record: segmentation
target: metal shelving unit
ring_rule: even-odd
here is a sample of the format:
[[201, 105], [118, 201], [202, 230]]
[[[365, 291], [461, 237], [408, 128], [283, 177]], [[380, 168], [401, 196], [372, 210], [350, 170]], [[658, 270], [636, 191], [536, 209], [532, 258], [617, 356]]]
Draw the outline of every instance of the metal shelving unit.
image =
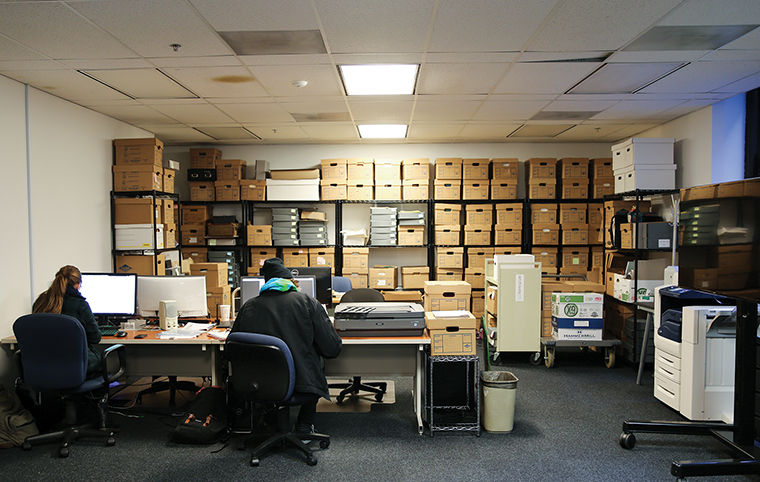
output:
[[[426, 350], [426, 390], [425, 411], [431, 437], [437, 432], [447, 432], [472, 433], [480, 437], [480, 398], [479, 375], [479, 357], [475, 355], [462, 355], [432, 356]], [[452, 371], [456, 371], [457, 375], [464, 370], [464, 376], [450, 376]], [[453, 380], [457, 381], [452, 385]]]

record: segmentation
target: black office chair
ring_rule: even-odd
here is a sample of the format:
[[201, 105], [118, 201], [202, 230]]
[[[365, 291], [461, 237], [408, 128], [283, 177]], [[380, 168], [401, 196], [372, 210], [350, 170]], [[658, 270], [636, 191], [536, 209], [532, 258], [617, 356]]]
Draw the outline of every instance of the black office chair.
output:
[[[107, 425], [108, 393], [109, 384], [121, 376], [125, 370], [124, 345], [118, 344], [109, 347], [103, 352], [102, 373], [97, 378], [85, 379], [88, 363], [88, 349], [86, 335], [82, 324], [76, 319], [67, 315], [42, 313], [22, 316], [15, 321], [13, 328], [19, 347], [21, 382], [38, 395], [50, 392], [60, 395], [65, 403], [65, 428], [58, 431], [27, 437], [22, 446], [27, 451], [35, 444], [60, 441], [59, 455], [66, 458], [69, 454], [69, 446], [79, 438], [92, 437], [104, 439], [107, 446], [115, 445], [114, 430]], [[88, 425], [77, 425], [76, 401], [82, 398], [95, 400], [98, 411], [98, 428], [92, 428]], [[118, 357], [118, 371], [111, 373], [108, 369], [108, 363], [114, 356]]]
[[275, 411], [277, 416], [277, 432], [258, 445], [252, 452], [250, 466], [258, 466], [262, 455], [276, 444], [285, 444], [296, 448], [305, 454], [307, 465], [317, 465], [317, 459], [304, 439], [309, 441], [318, 440], [321, 449], [327, 449], [331, 443], [329, 435], [314, 433], [295, 433], [292, 429], [289, 414], [291, 406], [300, 405], [306, 401], [305, 397], [294, 392], [295, 380], [295, 368], [291, 352], [286, 344], [280, 339], [269, 335], [236, 332], [229, 334], [225, 344], [224, 356], [230, 363], [230, 375], [227, 380], [229, 393], [244, 399], [251, 404], [251, 419], [253, 424], [255, 408], [262, 407], [266, 410]]
[[[330, 388], [342, 389], [336, 398], [336, 403], [341, 404], [346, 396], [352, 394], [357, 395], [362, 391], [373, 393], [377, 402], [382, 402], [383, 397], [387, 390], [387, 382], [370, 382], [362, 383], [361, 376], [355, 376], [346, 383], [333, 383], [329, 384]], [[341, 299], [341, 302], [384, 302], [385, 299], [381, 291], [369, 288], [355, 288], [345, 293]]]

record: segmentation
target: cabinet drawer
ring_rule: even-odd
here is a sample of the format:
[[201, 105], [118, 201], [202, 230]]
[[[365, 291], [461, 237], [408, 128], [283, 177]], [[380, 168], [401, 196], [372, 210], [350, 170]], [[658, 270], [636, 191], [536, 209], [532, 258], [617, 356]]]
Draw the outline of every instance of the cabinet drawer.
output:
[[661, 378], [655, 373], [654, 382], [654, 396], [676, 410], [680, 409], [679, 398], [680, 386], [674, 382]]
[[659, 363], [661, 366], [670, 368], [671, 369], [680, 370], [681, 366], [681, 361], [680, 357], [674, 356], [666, 352], [656, 349], [655, 352], [655, 364]]
[[680, 370], [664, 364], [661, 362], [659, 358], [655, 358], [654, 365], [655, 376], [672, 381], [676, 383], [680, 383]]

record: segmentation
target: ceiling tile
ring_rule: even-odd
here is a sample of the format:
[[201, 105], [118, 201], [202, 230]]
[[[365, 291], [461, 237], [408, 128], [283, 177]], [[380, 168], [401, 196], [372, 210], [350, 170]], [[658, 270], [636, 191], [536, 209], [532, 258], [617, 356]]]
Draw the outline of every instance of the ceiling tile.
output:
[[675, 100], [669, 101], [665, 100], [649, 101], [630, 101], [626, 100], [618, 103], [593, 117], [594, 120], [603, 119], [658, 119], [658, 114], [683, 102], [682, 100]]
[[573, 124], [525, 124], [519, 129], [510, 134], [510, 138], [533, 137], [554, 137], [564, 131], [569, 129], [575, 125]]
[[147, 106], [137, 104], [133, 100], [131, 105], [119, 105], [99, 104], [88, 106], [91, 109], [117, 119], [134, 124], [143, 124], [160, 125], [175, 124], [176, 121], [161, 113]]
[[77, 72], [60, 70], [48, 71], [9, 71], [4, 74], [20, 82], [29, 84], [40, 90], [51, 93], [56, 96], [76, 102], [93, 102], [105, 100], [128, 99], [128, 97], [117, 91], [87, 77]]
[[647, 63], [670, 62], [689, 62], [698, 60], [709, 52], [708, 50], [659, 50], [657, 51], [619, 51], [612, 54], [607, 60], [607, 62], [614, 63], [641, 62]]
[[760, 47], [759, 49], [749, 50], [745, 49], [741, 50], [736, 49], [736, 50], [721, 49], [710, 53], [706, 55], [700, 60], [707, 61], [743, 61], [748, 60], [753, 61], [760, 60]]
[[453, 101], [449, 102], [441, 100], [431, 102], [419, 100], [416, 104], [413, 117], [413, 121], [435, 121], [443, 119], [455, 121], [460, 120], [469, 120], [481, 104], [481, 102], [465, 101]]
[[215, 98], [234, 97], [264, 97], [269, 95], [246, 67], [218, 67], [202, 68], [170, 68], [162, 69], [167, 75], [186, 87], [198, 96]]
[[108, 58], [125, 58], [137, 56], [135, 52], [127, 48], [118, 41], [80, 16], [63, 3], [55, 2], [37, 2], [35, 3], [0, 3], [0, 30], [3, 34], [48, 57], [57, 59]]
[[[230, 49], [185, 0], [133, 0], [126, 2], [119, 0], [99, 0], [101, 1], [74, 2], [70, 4], [80, 13], [108, 31], [126, 45], [144, 57], [165, 57], [227, 55], [232, 53]], [[170, 45], [181, 44], [180, 48], [175, 52]]]
[[737, 39], [723, 46], [722, 48], [727, 49], [756, 49], [760, 43], [760, 26], [752, 31]]
[[60, 60], [59, 63], [71, 69], [82, 70], [126, 69], [145, 68], [153, 69], [154, 65], [150, 62], [142, 58], [129, 58], [127, 59], [86, 59]]
[[310, 101], [294, 102], [281, 102], [280, 105], [288, 112], [292, 114], [312, 114], [314, 115], [336, 113], [347, 113], [347, 107], [345, 101], [308, 100]]
[[408, 122], [411, 116], [413, 101], [355, 101], [349, 98], [349, 107], [353, 117], [357, 122], [362, 121], [372, 121], [378, 123], [384, 122], [391, 123], [399, 122], [404, 123]]
[[192, 98], [197, 96], [156, 69], [120, 69], [116, 70], [91, 70], [82, 72], [122, 92], [135, 98], [145, 99], [158, 98]]
[[602, 64], [595, 62], [580, 62], [576, 63], [515, 63], [495, 89], [495, 93], [551, 93], [560, 94], [565, 92], [583, 78], [600, 66]]
[[233, 140], [254, 139], [258, 139], [257, 136], [248, 130], [242, 127], [222, 127], [200, 126], [196, 126], [196, 129], [218, 140], [223, 140], [228, 141]]
[[293, 117], [280, 105], [273, 103], [240, 103], [216, 103], [215, 105], [237, 122], [244, 123], [265, 123], [294, 122]]
[[214, 139], [190, 127], [179, 127], [153, 126], [150, 128], [143, 126], [143, 128], [152, 132], [163, 141], [165, 142], [169, 141], [178, 143], [187, 142], [207, 142], [214, 141]]
[[45, 56], [41, 55], [17, 42], [11, 40], [0, 35], [0, 59], [5, 60], [40, 60], [45, 59]]
[[494, 101], [489, 99], [485, 101], [473, 117], [473, 120], [484, 121], [506, 121], [525, 120], [530, 118], [542, 109], [548, 103], [545, 101]]
[[415, 122], [410, 125], [407, 137], [408, 139], [431, 140], [454, 140], [465, 125], [462, 123], [423, 123]]
[[495, 63], [473, 63], [471, 64], [426, 64], [422, 67], [417, 87], [417, 93], [424, 94], [486, 94], [491, 92], [506, 70], [506, 65]]
[[[659, 0], [655, 2], [644, 0], [593, 0], [579, 1], [565, 1], [554, 9], [548, 20], [542, 24], [542, 28], [526, 47], [527, 51], [575, 51], [598, 50], [615, 51], [634, 38], [680, 2], [680, 0]], [[610, 21], [610, 19], [619, 19], [619, 21]]]
[[243, 55], [237, 56], [244, 65], [272, 65], [276, 66], [287, 65], [332, 65], [331, 57], [326, 54], [291, 54], [287, 55]]
[[[335, 67], [324, 65], [288, 65], [286, 66], [256, 66], [250, 67], [256, 78], [264, 87], [270, 95], [280, 97], [290, 96], [294, 97], [305, 96], [342, 95], [343, 91]], [[308, 82], [306, 86], [301, 88], [294, 86], [293, 81], [304, 80]]]
[[[465, 2], [458, 0], [440, 0], [429, 48], [430, 52], [438, 52], [521, 51], [527, 41], [558, 2], [554, 0], [533, 0], [529, 2], [505, 2], [501, 0], [469, 0]], [[521, 19], [516, 22], [509, 22], [509, 19]], [[505, 29], [505, 22], [510, 25]]]
[[566, 100], [565, 98], [570, 96], [563, 96], [563, 98], [552, 102], [548, 105], [544, 107], [543, 111], [566, 111], [570, 112], [575, 111], [600, 111], [608, 108], [620, 101], [618, 100]]
[[690, 100], [677, 105], [660, 113], [658, 117], [669, 118], [677, 118], [718, 102], [717, 100], [707, 99], [701, 99], [697, 100]]
[[716, 89], [717, 92], [732, 93], [739, 93], [748, 92], [759, 87], [760, 87], [760, 73], [757, 73]]
[[698, 26], [656, 26], [647, 31], [625, 47], [624, 50], [633, 51], [680, 50], [711, 50], [719, 48], [739, 38], [754, 29], [756, 25], [702, 25]]
[[179, 122], [187, 124], [196, 124], [200, 122], [207, 123], [223, 123], [234, 122], [231, 118], [212, 105], [204, 104], [178, 104], [176, 105], [153, 105], [154, 108]]
[[623, 126], [621, 130], [617, 131], [614, 133], [617, 138], [616, 141], [628, 138], [636, 135], [653, 128], [658, 125], [655, 123], [636, 123], [634, 124], [627, 124]]
[[615, 132], [619, 131], [625, 126], [621, 125], [609, 125], [591, 124], [589, 125], [577, 125], [563, 132], [556, 136], [557, 139], [576, 140], [580, 140], [590, 142], [604, 142], [616, 138]]
[[7, 61], [0, 61], [0, 72], [21, 71], [46, 70], [70, 70], [59, 61], [53, 60], [11, 60]]
[[577, 61], [581, 60], [588, 61], [603, 61], [600, 59], [604, 59], [612, 52], [606, 51], [574, 51], [570, 52], [524, 52], [519, 57], [519, 62], [541, 62], [564, 61]]
[[521, 55], [517, 52], [433, 52], [426, 54], [425, 59], [426, 63], [456, 63], [460, 64], [477, 63], [501, 63], [506, 64], [516, 60]]
[[646, 93], [683, 92], [707, 92], [712, 91], [760, 71], [760, 61], [744, 62], [698, 62], [690, 64], [647, 87], [641, 91]]
[[632, 93], [651, 82], [678, 68], [682, 63], [607, 63], [584, 79], [570, 90], [571, 93], [591, 94], [600, 93]]
[[319, 28], [310, 0], [278, 0], [274, 2], [267, 0], [190, 0], [190, 2], [210, 24], [217, 31], [309, 30]]
[[658, 25], [671, 25], [675, 26], [690, 25], [700, 26], [708, 23], [712, 25], [735, 25], [760, 24], [760, 4], [755, 0], [721, 0], [717, 2], [713, 0], [690, 0], [682, 3], [658, 22]]
[[457, 136], [462, 139], [470, 139], [475, 140], [479, 139], [486, 140], [503, 140], [511, 133], [521, 126], [521, 124], [487, 124], [467, 123]]
[[322, 140], [348, 140], [355, 141], [359, 139], [358, 132], [355, 126], [351, 124], [325, 123], [326, 124], [300, 124], [301, 128], [313, 139]]
[[435, 1], [431, 0], [385, 0], [381, 2], [374, 0], [354, 0], [350, 2], [340, 2], [320, 0], [314, 0], [324, 30], [326, 43], [330, 52], [334, 53], [403, 52], [424, 52], [426, 37]]
[[308, 139], [307, 135], [300, 127], [291, 125], [271, 124], [261, 125], [263, 124], [253, 124], [244, 126], [258, 136], [264, 141], [274, 141], [296, 139]]
[[218, 55], [220, 56], [184, 57], [156, 57], [148, 59], [153, 65], [160, 68], [167, 67], [202, 67], [206, 68], [213, 67], [240, 66], [241, 62], [238, 57], [231, 55]]

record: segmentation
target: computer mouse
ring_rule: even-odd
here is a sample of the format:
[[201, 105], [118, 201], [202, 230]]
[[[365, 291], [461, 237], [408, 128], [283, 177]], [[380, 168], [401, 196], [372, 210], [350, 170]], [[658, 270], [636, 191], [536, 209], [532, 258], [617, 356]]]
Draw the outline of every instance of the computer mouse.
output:
[[125, 331], [121, 331], [121, 330], [116, 332], [116, 337], [125, 337], [127, 336], [127, 332]]

